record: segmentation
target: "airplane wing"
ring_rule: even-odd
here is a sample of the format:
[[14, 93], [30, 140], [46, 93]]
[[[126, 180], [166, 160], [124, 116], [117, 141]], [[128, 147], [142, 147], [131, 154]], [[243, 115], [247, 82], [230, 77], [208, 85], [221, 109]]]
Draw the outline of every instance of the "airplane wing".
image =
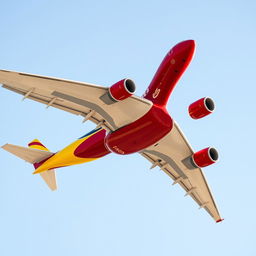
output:
[[108, 88], [91, 84], [66, 80], [55, 78], [29, 74], [4, 70], [0, 70], [0, 82], [4, 88], [23, 95], [23, 99], [28, 98], [44, 104], [48, 107], [50, 106], [67, 111], [73, 114], [84, 116], [84, 121], [89, 120], [106, 129], [113, 131], [131, 122], [136, 120], [142, 116], [151, 108], [152, 104], [150, 101], [134, 96], [132, 96], [122, 101], [116, 102], [111, 101], [108, 95]]
[[186, 195], [191, 196], [199, 206], [199, 208], [204, 208], [216, 222], [220, 222], [222, 220], [219, 213], [218, 209], [211, 192], [204, 175], [202, 170], [193, 166], [190, 160], [191, 155], [194, 153], [192, 149], [187, 140], [175, 121], [173, 128], [169, 134], [168, 134], [157, 143], [145, 149], [140, 152], [142, 156], [149, 160], [152, 164], [152, 168], [159, 166], [161, 170], [162, 170], [174, 180], [173, 184], [179, 184], [186, 191]]

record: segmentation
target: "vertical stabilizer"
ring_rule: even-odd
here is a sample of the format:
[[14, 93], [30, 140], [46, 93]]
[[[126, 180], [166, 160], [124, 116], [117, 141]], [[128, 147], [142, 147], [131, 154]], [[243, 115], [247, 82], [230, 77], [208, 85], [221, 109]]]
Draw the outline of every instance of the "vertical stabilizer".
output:
[[44, 146], [38, 139], [35, 139], [29, 143], [28, 144], [29, 147], [31, 148], [47, 151], [49, 151], [49, 149]]

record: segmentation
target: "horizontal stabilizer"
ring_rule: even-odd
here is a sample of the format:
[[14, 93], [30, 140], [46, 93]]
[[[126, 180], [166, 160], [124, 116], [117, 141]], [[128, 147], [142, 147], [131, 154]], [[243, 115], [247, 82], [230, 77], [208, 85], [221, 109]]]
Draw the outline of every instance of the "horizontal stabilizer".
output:
[[2, 146], [3, 149], [26, 161], [33, 164], [36, 163], [37, 163], [53, 155], [54, 153], [47, 151], [36, 149], [23, 147], [10, 144], [6, 144]]
[[[51, 157], [54, 153], [44, 150], [37, 149], [33, 148], [28, 148], [14, 145], [10, 144], [5, 144], [2, 148], [7, 151], [24, 160], [32, 164], [41, 162], [42, 161], [47, 158]], [[40, 175], [46, 183], [51, 190], [56, 190], [57, 188], [56, 178], [55, 171], [53, 168], [52, 170], [48, 170], [41, 173], [40, 174]]]
[[53, 190], [53, 191], [57, 189], [57, 185], [56, 178], [55, 170], [53, 168], [52, 170], [48, 170], [44, 172], [40, 173], [41, 176], [51, 190]]

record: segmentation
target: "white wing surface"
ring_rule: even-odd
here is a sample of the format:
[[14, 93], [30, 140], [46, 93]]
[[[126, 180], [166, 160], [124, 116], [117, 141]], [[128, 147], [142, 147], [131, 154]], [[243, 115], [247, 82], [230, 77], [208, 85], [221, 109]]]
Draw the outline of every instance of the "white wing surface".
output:
[[194, 167], [190, 159], [191, 155], [194, 153], [192, 149], [187, 140], [176, 123], [174, 123], [174, 126], [171, 132], [163, 138], [156, 144], [151, 146], [146, 149], [141, 151], [141, 155], [148, 159], [152, 163], [152, 167], [159, 166], [161, 170], [162, 170], [174, 180], [173, 184], [179, 184], [185, 190], [186, 194], [192, 197], [196, 202], [199, 206], [199, 208], [203, 208], [210, 214], [213, 219], [217, 222], [221, 221], [221, 218], [218, 209], [211, 192], [204, 175], [202, 169]]
[[23, 73], [4, 70], [0, 70], [0, 82], [3, 86], [5, 88], [20, 94], [25, 98], [27, 98], [46, 104], [46, 105], [61, 109], [74, 114], [83, 116], [87, 120], [91, 120], [99, 126], [103, 126], [105, 129], [113, 131], [136, 120], [142, 116], [151, 108], [152, 104], [150, 101], [134, 96], [132, 96], [122, 101], [116, 102], [112, 101], [108, 94], [108, 88], [91, 84], [66, 80]]

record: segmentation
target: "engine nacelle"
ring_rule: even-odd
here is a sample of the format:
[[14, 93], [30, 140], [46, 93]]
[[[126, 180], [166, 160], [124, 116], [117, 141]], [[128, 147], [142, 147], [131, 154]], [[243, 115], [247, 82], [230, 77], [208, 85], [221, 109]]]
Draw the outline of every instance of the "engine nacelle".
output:
[[191, 104], [188, 109], [189, 114], [191, 118], [195, 119], [199, 119], [206, 116], [210, 114], [214, 111], [215, 107], [215, 105], [212, 99], [208, 97], [204, 97]]
[[218, 153], [216, 149], [212, 147], [208, 147], [208, 148], [203, 149], [197, 152], [192, 155], [192, 160], [195, 166], [201, 168], [201, 167], [205, 167], [210, 165], [216, 162], [217, 162], [218, 158]]
[[121, 101], [133, 95], [135, 91], [136, 87], [134, 82], [130, 79], [123, 79], [111, 86], [108, 91], [111, 97], [114, 101]]

